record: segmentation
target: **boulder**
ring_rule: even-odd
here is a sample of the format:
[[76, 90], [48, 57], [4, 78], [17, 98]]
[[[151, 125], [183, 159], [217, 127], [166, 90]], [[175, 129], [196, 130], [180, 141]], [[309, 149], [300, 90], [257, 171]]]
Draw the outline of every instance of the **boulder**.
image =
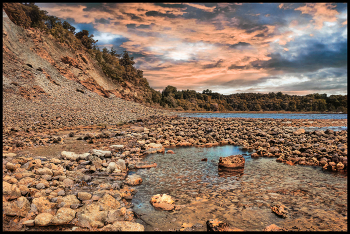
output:
[[173, 210], [175, 207], [174, 202], [171, 197], [171, 196], [164, 194], [157, 194], [151, 197], [150, 203], [155, 207], [164, 210]]
[[219, 160], [219, 165], [218, 163], [219, 168], [242, 168], [244, 167], [245, 161], [244, 157], [241, 155], [230, 155], [232, 156], [224, 157], [220, 157]]

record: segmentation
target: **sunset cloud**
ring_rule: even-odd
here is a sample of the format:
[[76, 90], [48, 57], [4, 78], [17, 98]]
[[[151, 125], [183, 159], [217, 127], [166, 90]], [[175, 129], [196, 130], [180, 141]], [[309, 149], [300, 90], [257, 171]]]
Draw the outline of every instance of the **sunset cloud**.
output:
[[[237, 92], [272, 92], [285, 91], [291, 94], [299, 94], [319, 92], [347, 94], [347, 85], [346, 78], [347, 66], [347, 4], [335, 3], [245, 3], [241, 4], [225, 3], [36, 3], [40, 8], [70, 23], [79, 30], [87, 29], [98, 41], [97, 45], [101, 48], [113, 46], [120, 53], [125, 49], [134, 56], [137, 68], [144, 71], [144, 76], [153, 88], [160, 90], [171, 84], [179, 89], [193, 89], [199, 92], [207, 88], [214, 91], [227, 94]], [[320, 87], [318, 92], [315, 83]]]

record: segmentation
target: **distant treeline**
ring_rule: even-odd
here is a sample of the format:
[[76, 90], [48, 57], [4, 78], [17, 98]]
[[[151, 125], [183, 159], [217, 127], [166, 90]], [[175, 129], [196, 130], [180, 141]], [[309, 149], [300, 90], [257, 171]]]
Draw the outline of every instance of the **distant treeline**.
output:
[[330, 111], [331, 112], [340, 112], [347, 113], [347, 95], [330, 95], [328, 98], [327, 94], [321, 94], [315, 93], [302, 96], [284, 94], [281, 92], [264, 94], [258, 93], [243, 93], [227, 95], [220, 94], [207, 89], [200, 93], [199, 93], [194, 90], [186, 90], [178, 91], [174, 86], [167, 86], [160, 95], [160, 100], [153, 100], [159, 102], [163, 107], [175, 108], [178, 110], [213, 111], [280, 111], [307, 112], [311, 111], [322, 112]]
[[163, 107], [177, 110], [206, 111], [291, 111], [300, 112], [304, 111], [327, 112], [340, 112], [347, 113], [347, 95], [332, 95], [328, 97], [326, 94], [311, 94], [304, 96], [290, 95], [279, 92], [266, 94], [254, 93], [245, 93], [225, 95], [214, 92], [208, 89], [200, 93], [193, 90], [184, 90], [178, 91], [176, 87], [168, 86], [161, 92], [157, 91], [150, 87], [147, 79], [143, 77], [143, 71], [135, 68], [133, 58], [129, 56], [128, 52], [124, 50], [123, 54], [118, 54], [113, 47], [109, 50], [105, 47], [101, 51], [96, 45], [97, 40], [94, 40], [93, 35], [86, 30], [75, 32], [75, 28], [66, 21], [62, 21], [57, 17], [48, 15], [47, 11], [40, 10], [34, 3], [3, 3], [3, 8], [10, 19], [16, 24], [25, 28], [36, 28], [51, 35], [57, 40], [76, 50], [83, 49], [87, 50], [90, 54], [98, 63], [105, 75], [110, 78], [115, 82], [123, 86], [127, 86], [131, 84], [143, 92], [143, 96], [136, 101], [142, 102], [155, 107]]

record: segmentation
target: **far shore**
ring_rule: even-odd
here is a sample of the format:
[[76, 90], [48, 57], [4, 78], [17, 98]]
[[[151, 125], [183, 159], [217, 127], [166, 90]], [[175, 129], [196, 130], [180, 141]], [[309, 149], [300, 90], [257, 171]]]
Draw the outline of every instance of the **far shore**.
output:
[[[185, 111], [176, 111], [172, 110], [173, 112], [184, 113], [238, 113], [257, 114], [346, 114], [348, 113], [338, 112], [301, 112], [283, 111], [193, 111], [189, 110]], [[169, 110], [170, 112], [170, 109]]]

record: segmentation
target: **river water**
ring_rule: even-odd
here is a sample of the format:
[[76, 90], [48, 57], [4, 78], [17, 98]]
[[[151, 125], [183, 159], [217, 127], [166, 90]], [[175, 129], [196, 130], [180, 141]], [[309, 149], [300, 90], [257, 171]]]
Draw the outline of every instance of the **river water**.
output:
[[179, 116], [184, 117], [192, 117], [213, 118], [263, 118], [284, 119], [347, 119], [347, 114], [312, 114], [292, 113], [180, 113]]
[[[345, 176], [328, 172], [323, 172], [320, 167], [300, 166], [302, 165], [291, 166], [276, 162], [275, 158], [250, 158], [250, 153], [237, 146], [227, 145], [213, 148], [183, 147], [172, 148], [175, 154], [155, 154], [147, 156], [144, 160], [150, 164], [156, 162], [158, 167], [149, 169], [141, 169], [129, 172], [139, 174], [143, 179], [143, 183], [136, 187], [137, 192], [132, 201], [134, 211], [141, 217], [138, 221], [145, 225], [147, 231], [157, 230], [161, 231], [178, 230], [185, 226], [194, 231], [206, 231], [206, 220], [216, 218], [233, 226], [248, 231], [261, 231], [270, 224], [286, 227], [290, 230], [308, 231], [323, 230], [347, 230], [347, 180]], [[219, 157], [232, 155], [241, 154], [246, 158], [244, 171], [237, 174], [218, 174], [218, 163]], [[171, 195], [181, 210], [169, 211], [156, 210], [149, 202], [153, 195], [163, 193]], [[270, 211], [273, 205], [285, 205], [289, 213], [286, 219], [279, 217]], [[201, 160], [207, 157], [207, 161]]]

